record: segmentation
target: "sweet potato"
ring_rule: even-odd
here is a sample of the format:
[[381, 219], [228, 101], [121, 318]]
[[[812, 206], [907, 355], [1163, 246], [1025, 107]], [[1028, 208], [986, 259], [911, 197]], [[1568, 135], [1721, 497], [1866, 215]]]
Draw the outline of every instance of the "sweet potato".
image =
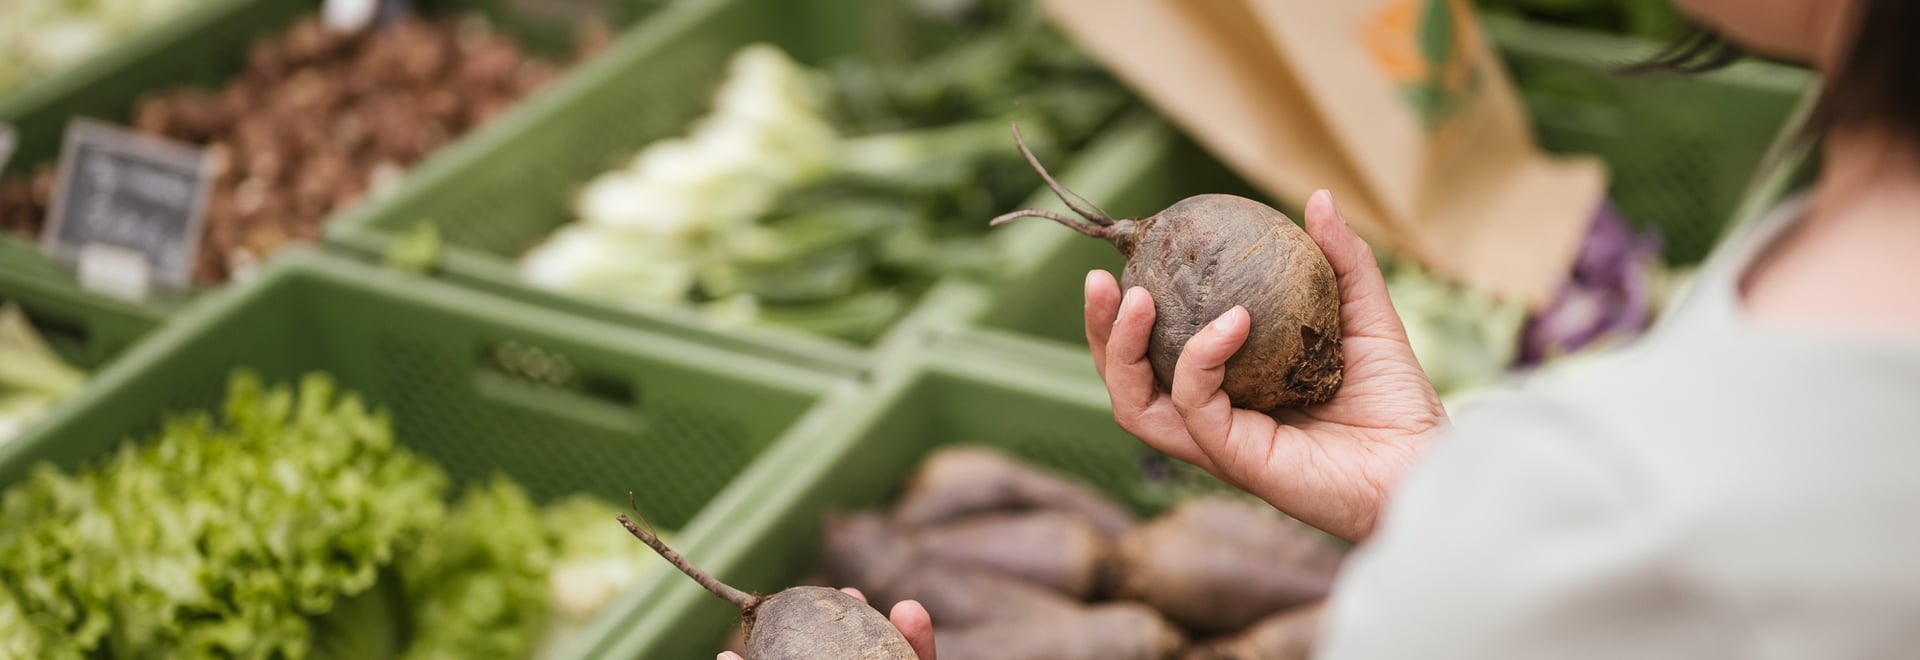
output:
[[936, 654], [940, 660], [1159, 660], [1176, 657], [1185, 643], [1182, 633], [1152, 609], [1135, 603], [1115, 603], [1099, 606], [1073, 609], [1043, 618], [999, 622], [958, 629], [937, 627], [935, 636]]
[[909, 539], [895, 531], [883, 518], [873, 513], [828, 517], [823, 534], [826, 573], [836, 584], [860, 589], [875, 607], [886, 610], [899, 601], [911, 599], [922, 603], [937, 623], [949, 626], [964, 626], [997, 619], [1031, 619], [1078, 607], [1078, 603], [1054, 591], [990, 571], [945, 563], [922, 556]]
[[965, 446], [938, 450], [927, 458], [912, 478], [894, 513], [895, 523], [910, 528], [921, 528], [984, 512], [1043, 509], [1069, 512], [1087, 519], [1109, 538], [1119, 537], [1135, 526], [1135, 519], [1127, 510], [1087, 486], [1023, 464], [994, 449]]
[[1162, 517], [1236, 543], [1253, 545], [1271, 553], [1273, 562], [1301, 567], [1316, 572], [1336, 572], [1345, 555], [1344, 543], [1288, 518], [1266, 503], [1235, 497], [1203, 496], [1184, 501], [1167, 512]]
[[921, 555], [940, 562], [994, 571], [1080, 599], [1090, 598], [1100, 585], [1111, 550], [1111, 543], [1092, 524], [1080, 516], [1056, 511], [1036, 511], [1019, 513], [988, 513], [913, 533], [912, 539]]
[[1233, 637], [1217, 640], [1190, 650], [1182, 660], [1307, 660], [1312, 654], [1321, 627], [1324, 603], [1314, 603], [1284, 611], [1266, 618]]
[[1226, 633], [1239, 630], [1268, 615], [1325, 597], [1330, 588], [1338, 565], [1338, 551], [1318, 532], [1280, 516], [1231, 516], [1240, 521], [1238, 528], [1220, 528], [1213, 524], [1229, 518], [1230, 509], [1209, 504], [1196, 509], [1178, 509], [1139, 528], [1119, 543], [1114, 568], [1116, 597], [1148, 603], [1187, 629], [1203, 633]]

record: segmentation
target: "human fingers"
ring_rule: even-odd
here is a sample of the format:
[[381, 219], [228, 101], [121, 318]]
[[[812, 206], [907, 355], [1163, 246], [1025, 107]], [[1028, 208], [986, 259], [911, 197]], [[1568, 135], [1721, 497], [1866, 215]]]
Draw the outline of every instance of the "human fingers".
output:
[[1343, 333], [1352, 336], [1371, 336], [1406, 341], [1404, 326], [1393, 307], [1384, 278], [1371, 247], [1353, 231], [1342, 218], [1330, 192], [1325, 189], [1311, 195], [1304, 209], [1306, 231], [1325, 255], [1335, 274], [1340, 298]]
[[1110, 396], [1116, 422], [1125, 430], [1161, 452], [1218, 474], [1213, 464], [1187, 437], [1184, 424], [1165, 393], [1158, 390], [1151, 365], [1146, 356], [1154, 319], [1153, 297], [1143, 288], [1135, 287], [1126, 293], [1115, 315], [1106, 347], [1104, 380]]
[[849, 594], [863, 603], [867, 603], [869, 601], [860, 590], [850, 587], [842, 588], [839, 591]]
[[1104, 270], [1095, 269], [1089, 272], [1085, 281], [1084, 323], [1087, 340], [1096, 370], [1104, 379], [1106, 347], [1118, 314], [1121, 296], [1117, 283], [1111, 274]]
[[1104, 380], [1111, 398], [1117, 421], [1131, 430], [1130, 422], [1146, 412], [1158, 394], [1151, 365], [1147, 358], [1149, 341], [1154, 321], [1154, 306], [1152, 296], [1144, 288], [1134, 287], [1125, 293], [1112, 324], [1106, 346]]
[[1172, 387], [1171, 399], [1182, 418], [1188, 434], [1199, 448], [1219, 463], [1224, 459], [1222, 451], [1232, 433], [1234, 410], [1230, 398], [1222, 389], [1227, 361], [1244, 345], [1250, 330], [1249, 314], [1242, 306], [1235, 306], [1189, 338], [1176, 364]]
[[889, 614], [889, 619], [901, 632], [920, 660], [936, 660], [933, 626], [930, 615], [921, 604], [913, 600], [904, 600], [896, 604]]

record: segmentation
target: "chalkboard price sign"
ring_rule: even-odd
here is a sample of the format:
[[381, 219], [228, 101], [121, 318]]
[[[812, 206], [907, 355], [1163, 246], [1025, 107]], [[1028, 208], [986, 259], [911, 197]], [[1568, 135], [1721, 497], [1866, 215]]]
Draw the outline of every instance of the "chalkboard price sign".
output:
[[114, 248], [105, 252], [141, 254], [148, 270], [137, 278], [178, 289], [188, 285], [200, 236], [211, 174], [209, 159], [204, 152], [193, 147], [138, 134], [100, 122], [77, 118], [68, 125], [47, 227], [43, 239], [43, 249], [65, 263], [82, 262], [88, 254]]

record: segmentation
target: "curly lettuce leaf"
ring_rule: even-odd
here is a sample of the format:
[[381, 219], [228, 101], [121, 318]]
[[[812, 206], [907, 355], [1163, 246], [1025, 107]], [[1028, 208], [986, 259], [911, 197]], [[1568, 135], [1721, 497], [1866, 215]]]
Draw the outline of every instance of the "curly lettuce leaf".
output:
[[356, 395], [339, 393], [326, 375], [307, 375], [296, 386], [266, 386], [251, 372], [234, 374], [222, 417], [203, 411], [169, 417], [159, 431], [71, 474], [45, 464], [0, 497], [0, 581], [35, 625], [0, 627], [0, 647], [31, 643], [34, 630], [91, 657], [306, 657], [313, 644], [312, 619], [373, 586], [382, 568], [413, 547], [445, 517], [446, 476], [439, 468], [394, 445], [387, 415], [370, 411]]
[[[546, 585], [551, 611], [547, 625], [533, 654], [535, 658], [560, 657], [567, 646], [608, 604], [638, 581], [646, 567], [662, 560], [620, 526], [611, 523], [623, 510], [610, 502], [590, 495], [577, 494], [554, 501], [545, 507], [543, 515], [554, 556], [554, 563], [547, 576]], [[664, 530], [657, 530], [661, 539], [671, 542], [671, 534]]]
[[496, 474], [489, 481], [468, 487], [443, 527], [435, 533], [432, 541], [401, 560], [398, 568], [411, 604], [413, 639], [403, 657], [410, 660], [525, 657], [547, 617], [546, 577], [553, 559], [538, 509], [521, 486]]

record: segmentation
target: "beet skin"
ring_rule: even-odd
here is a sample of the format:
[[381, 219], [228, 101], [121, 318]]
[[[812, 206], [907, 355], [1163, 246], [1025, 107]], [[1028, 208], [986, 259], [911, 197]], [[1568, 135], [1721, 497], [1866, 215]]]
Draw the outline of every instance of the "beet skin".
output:
[[648, 531], [622, 515], [617, 519], [629, 532], [708, 591], [740, 608], [746, 656], [751, 660], [806, 660], [816, 658], [843, 658], [851, 660], [917, 660], [917, 654], [888, 618], [870, 605], [840, 590], [813, 586], [792, 587], [767, 597], [747, 593], [724, 583], [696, 567]]
[[1342, 382], [1343, 365], [1338, 287], [1330, 263], [1309, 236], [1284, 214], [1254, 200], [1230, 195], [1210, 194], [1189, 197], [1145, 219], [1114, 219], [1080, 201], [1053, 180], [1022, 142], [1019, 149], [1055, 193], [1079, 218], [1042, 210], [1017, 210], [992, 220], [995, 225], [1021, 217], [1044, 217], [1111, 243], [1128, 259], [1120, 281], [1123, 288], [1142, 287], [1153, 295], [1156, 317], [1147, 355], [1161, 388], [1170, 388], [1175, 364], [1188, 338], [1238, 304], [1248, 311], [1252, 325], [1246, 342], [1226, 364], [1222, 389], [1236, 407], [1268, 412], [1320, 403], [1330, 400]]

